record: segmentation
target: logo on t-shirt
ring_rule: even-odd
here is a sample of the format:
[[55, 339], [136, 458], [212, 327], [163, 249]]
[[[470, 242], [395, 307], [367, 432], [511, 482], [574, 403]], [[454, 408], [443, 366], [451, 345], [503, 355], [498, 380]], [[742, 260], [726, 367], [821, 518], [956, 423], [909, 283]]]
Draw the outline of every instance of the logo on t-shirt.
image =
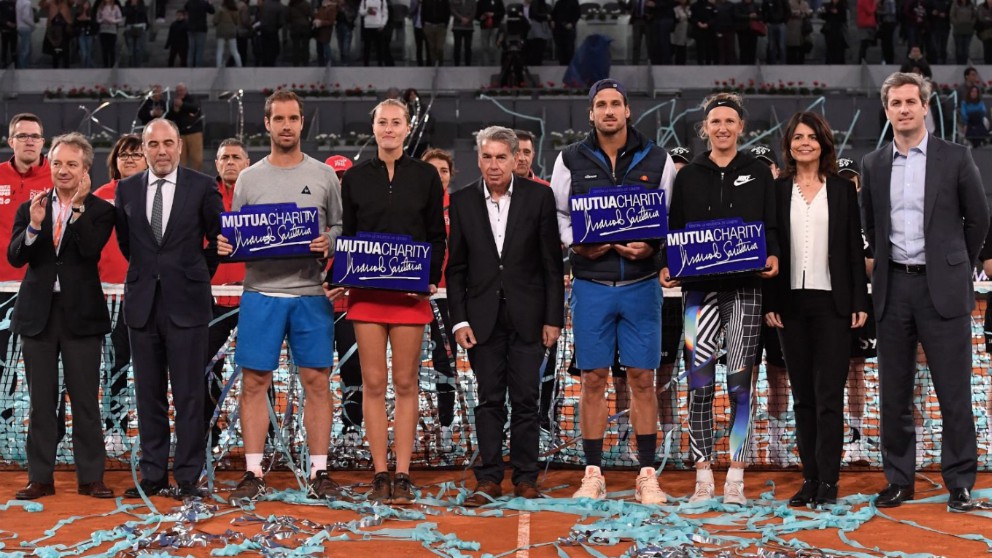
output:
[[11, 198], [10, 200], [11, 192], [11, 187], [8, 183], [0, 186], [0, 205], [6, 205], [11, 203]]
[[756, 178], [749, 175], [739, 175], [735, 180], [733, 184], [736, 187], [750, 182], [755, 180]]
[[305, 185], [302, 191], [301, 190], [301, 194], [311, 195], [311, 192], [308, 186], [309, 185]]

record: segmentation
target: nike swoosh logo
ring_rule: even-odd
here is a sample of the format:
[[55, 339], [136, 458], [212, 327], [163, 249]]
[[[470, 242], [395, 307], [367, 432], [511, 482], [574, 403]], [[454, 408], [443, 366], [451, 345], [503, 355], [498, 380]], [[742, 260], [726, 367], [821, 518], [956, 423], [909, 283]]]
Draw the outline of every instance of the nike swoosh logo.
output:
[[741, 175], [735, 179], [733, 185], [736, 187], [750, 182], [755, 180], [755, 178], [749, 175]]

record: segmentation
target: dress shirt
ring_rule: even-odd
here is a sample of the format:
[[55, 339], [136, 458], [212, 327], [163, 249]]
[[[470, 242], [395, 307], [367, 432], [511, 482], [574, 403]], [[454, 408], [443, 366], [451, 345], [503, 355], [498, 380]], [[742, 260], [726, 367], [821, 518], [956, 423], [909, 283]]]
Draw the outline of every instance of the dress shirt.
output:
[[829, 215], [826, 184], [822, 186], [809, 204], [803, 195], [798, 184], [794, 183], [790, 211], [791, 264], [790, 275], [790, 285], [793, 290], [814, 290], [831, 291], [831, 286], [828, 262], [828, 253]]
[[162, 214], [162, 230], [164, 235], [167, 230], [168, 223], [174, 199], [178, 172], [178, 168], [164, 177], [157, 176], [149, 170], [148, 175], [146, 207], [146, 216], [150, 225], [152, 221], [152, 214], [155, 194], [157, 186], [157, 182], [160, 178], [166, 181], [163, 185], [162, 196], [163, 203]]
[[891, 227], [889, 239], [891, 246], [891, 259], [899, 264], [918, 265], [925, 265], [924, 218], [926, 157], [929, 136], [925, 135], [918, 146], [910, 148], [905, 156], [898, 152], [893, 141], [891, 182], [890, 186], [890, 217]]
[[[71, 207], [63, 207], [54, 191], [50, 194], [51, 212], [51, 218], [54, 236], [56, 229], [61, 228], [56, 248], [56, 254], [60, 250], [62, 238], [64, 237], [65, 229], [70, 221], [72, 221], [73, 212], [71, 211]], [[26, 231], [25, 240], [25, 245], [30, 246], [36, 241], [38, 235]], [[53, 292], [60, 292], [60, 283], [56, 273], [56, 280], [53, 288]], [[64, 221], [62, 227], [56, 227], [60, 214], [64, 214]]]

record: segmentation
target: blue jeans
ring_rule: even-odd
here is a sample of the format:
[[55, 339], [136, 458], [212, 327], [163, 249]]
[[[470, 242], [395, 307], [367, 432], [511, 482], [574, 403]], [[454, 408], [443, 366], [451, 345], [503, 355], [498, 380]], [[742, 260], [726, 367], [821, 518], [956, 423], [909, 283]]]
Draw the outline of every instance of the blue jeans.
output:
[[82, 35], [78, 37], [80, 61], [83, 68], [92, 68], [92, 51], [93, 35]]
[[339, 48], [340, 56], [342, 65], [347, 65], [350, 58], [352, 43], [353, 27], [347, 23], [337, 22], [335, 31]]
[[19, 30], [17, 31], [18, 35], [18, 49], [17, 68], [25, 68], [29, 67], [32, 47], [31, 42], [32, 34], [32, 30]]
[[766, 64], [782, 64], [785, 54], [785, 23], [771, 23], [767, 25], [767, 45]]
[[206, 35], [206, 32], [194, 32], [190, 31], [188, 34], [189, 50], [189, 67], [202, 67]]
[[133, 68], [142, 67], [145, 59], [145, 50], [144, 46], [145, 38], [144, 32], [140, 35], [135, 37], [125, 33], [127, 47], [130, 55], [129, 62], [129, 67]]

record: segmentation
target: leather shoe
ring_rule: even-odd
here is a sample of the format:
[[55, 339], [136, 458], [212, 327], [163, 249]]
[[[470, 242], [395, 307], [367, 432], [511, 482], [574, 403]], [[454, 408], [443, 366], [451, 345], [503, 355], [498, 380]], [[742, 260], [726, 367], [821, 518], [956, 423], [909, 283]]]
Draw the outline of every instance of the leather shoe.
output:
[[529, 481], [523, 481], [515, 485], [514, 490], [514, 496], [519, 498], [532, 499], [540, 498], [541, 494], [535, 484]]
[[50, 483], [42, 483], [31, 481], [22, 489], [17, 492], [15, 496], [16, 500], [34, 500], [46, 496], [55, 494], [54, 484]]
[[463, 505], [466, 507], [478, 507], [490, 504], [494, 500], [502, 496], [502, 489], [500, 485], [491, 481], [480, 481], [476, 487], [472, 495], [466, 499]]
[[789, 506], [794, 507], [805, 507], [809, 504], [812, 503], [816, 495], [819, 484], [819, 481], [812, 479], [805, 479], [801, 488], [788, 502]]
[[832, 505], [837, 503], [838, 493], [838, 484], [834, 483], [820, 482], [816, 495], [813, 502], [816, 506]]
[[113, 498], [114, 494], [113, 490], [106, 486], [102, 480], [79, 485], [78, 492], [80, 495], [89, 496], [102, 499]]
[[878, 493], [875, 505], [878, 508], [892, 508], [900, 506], [904, 502], [914, 499], [914, 486], [905, 486], [894, 484], [889, 484], [884, 490]]
[[948, 501], [948, 511], [955, 512], [966, 512], [975, 510], [978, 506], [977, 502], [972, 499], [969, 488], [959, 488], [957, 489], [951, 489]]
[[[146, 479], [142, 479], [139, 484], [141, 489], [147, 497], [158, 496], [167, 491], [170, 487], [167, 481], [154, 482]], [[124, 498], [140, 498], [141, 496], [137, 486], [126, 489], [124, 493]]]
[[187, 481], [183, 481], [179, 482], [178, 489], [177, 499], [182, 500], [189, 498], [204, 498], [207, 494], [207, 490], [199, 488], [195, 482]]

